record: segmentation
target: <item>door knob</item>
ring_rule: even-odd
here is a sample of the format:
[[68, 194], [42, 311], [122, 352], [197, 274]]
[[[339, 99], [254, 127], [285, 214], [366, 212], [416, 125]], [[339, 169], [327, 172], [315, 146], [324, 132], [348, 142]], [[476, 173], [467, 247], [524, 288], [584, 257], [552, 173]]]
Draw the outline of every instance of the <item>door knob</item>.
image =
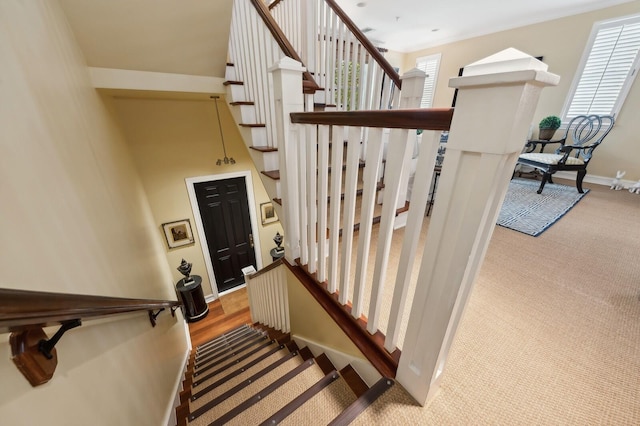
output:
[[249, 234], [249, 243], [251, 248], [254, 248], [254, 244], [253, 235], [251, 234]]

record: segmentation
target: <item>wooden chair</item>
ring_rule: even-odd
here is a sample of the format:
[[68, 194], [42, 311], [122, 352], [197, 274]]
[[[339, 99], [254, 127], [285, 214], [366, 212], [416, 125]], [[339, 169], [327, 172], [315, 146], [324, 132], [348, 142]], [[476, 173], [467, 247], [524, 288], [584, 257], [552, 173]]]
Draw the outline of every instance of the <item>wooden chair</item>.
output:
[[[575, 117], [571, 120], [562, 138], [558, 140], [546, 141], [529, 140], [526, 145], [526, 152], [519, 156], [518, 164], [527, 165], [543, 172], [541, 184], [536, 193], [541, 194], [546, 182], [553, 183], [552, 176], [556, 171], [577, 171], [576, 186], [579, 193], [583, 193], [582, 182], [586, 174], [586, 170], [594, 151], [600, 144], [613, 127], [615, 119], [611, 116], [583, 115]], [[551, 144], [560, 144], [554, 153], [544, 153], [542, 147], [539, 153], [534, 152], [538, 144], [545, 146]]]

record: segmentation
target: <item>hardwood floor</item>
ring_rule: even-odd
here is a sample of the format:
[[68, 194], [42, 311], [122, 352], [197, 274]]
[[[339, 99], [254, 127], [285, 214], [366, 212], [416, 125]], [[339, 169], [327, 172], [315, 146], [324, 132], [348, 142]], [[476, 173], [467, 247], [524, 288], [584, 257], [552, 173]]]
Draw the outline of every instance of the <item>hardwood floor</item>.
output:
[[250, 324], [251, 320], [246, 287], [223, 296], [216, 300], [208, 304], [209, 310], [207, 317], [197, 322], [189, 323], [189, 329], [193, 348], [212, 339], [221, 334], [245, 324]]

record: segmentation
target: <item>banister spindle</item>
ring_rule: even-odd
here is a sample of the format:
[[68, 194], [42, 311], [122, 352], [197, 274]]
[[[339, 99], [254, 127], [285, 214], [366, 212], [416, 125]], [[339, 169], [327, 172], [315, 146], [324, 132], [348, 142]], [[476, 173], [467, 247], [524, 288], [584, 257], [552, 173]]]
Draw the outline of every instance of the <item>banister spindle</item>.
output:
[[353, 317], [357, 319], [361, 316], [364, 306], [364, 292], [366, 285], [368, 261], [371, 243], [371, 236], [373, 225], [374, 208], [376, 203], [379, 165], [382, 159], [383, 144], [382, 143], [383, 129], [370, 129], [366, 155], [366, 164], [364, 172], [364, 183], [361, 207], [360, 227], [359, 231], [353, 301], [352, 312]]

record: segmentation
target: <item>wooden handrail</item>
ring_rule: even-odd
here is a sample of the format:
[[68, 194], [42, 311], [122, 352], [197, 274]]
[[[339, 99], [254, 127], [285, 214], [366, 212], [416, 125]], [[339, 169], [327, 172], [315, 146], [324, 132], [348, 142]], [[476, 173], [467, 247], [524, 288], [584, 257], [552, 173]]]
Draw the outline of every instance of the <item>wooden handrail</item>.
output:
[[254, 273], [247, 276], [251, 279], [254, 279], [274, 269], [282, 264], [283, 262], [282, 258], [280, 258], [265, 267]]
[[[147, 311], [151, 324], [155, 328], [157, 315], [166, 308], [171, 308], [171, 314], [174, 315], [174, 308], [183, 304], [176, 301], [164, 300], [121, 298], [7, 289], [0, 289], [0, 333], [12, 332], [9, 338], [13, 362], [33, 387], [46, 383], [53, 377], [57, 364], [57, 353], [55, 346], [65, 332], [81, 325], [83, 319], [93, 319], [110, 315], [130, 313], [140, 311]], [[60, 329], [50, 339], [44, 331], [43, 326], [61, 325]]]
[[[256, 9], [258, 13], [280, 47], [287, 56], [303, 64], [304, 66], [304, 63], [271, 14], [268, 8], [262, 0], [251, 0], [251, 2]], [[303, 71], [303, 87], [304, 93], [311, 94], [320, 89], [320, 88], [309, 71]]]
[[276, 0], [274, 1], [268, 5], [268, 9], [271, 10], [279, 4], [283, 0]]
[[41, 327], [61, 324], [69, 320], [92, 318], [142, 311], [148, 311], [176, 307], [181, 305], [179, 301], [144, 299], [136, 299], [57, 293], [19, 290], [11, 289], [0, 289], [0, 333], [4, 333], [32, 327]]
[[386, 377], [395, 377], [401, 350], [397, 349], [391, 354], [384, 349], [384, 339], [379, 332], [374, 335], [369, 334], [362, 319], [354, 319], [349, 310], [338, 301], [337, 294], [330, 294], [326, 287], [326, 283], [319, 283], [312, 278], [299, 266], [290, 265], [285, 259], [284, 263], [306, 289], [315, 299], [362, 353], [381, 374]]
[[324, 0], [338, 16], [372, 57], [392, 80], [400, 90], [402, 86], [402, 81], [399, 75], [396, 71], [372, 43], [349, 17], [338, 5], [334, 0]]
[[423, 108], [417, 109], [377, 110], [342, 111], [308, 112], [290, 113], [292, 123], [303, 124], [354, 126], [385, 128], [395, 128], [437, 130], [449, 130], [453, 114], [454, 108]]

